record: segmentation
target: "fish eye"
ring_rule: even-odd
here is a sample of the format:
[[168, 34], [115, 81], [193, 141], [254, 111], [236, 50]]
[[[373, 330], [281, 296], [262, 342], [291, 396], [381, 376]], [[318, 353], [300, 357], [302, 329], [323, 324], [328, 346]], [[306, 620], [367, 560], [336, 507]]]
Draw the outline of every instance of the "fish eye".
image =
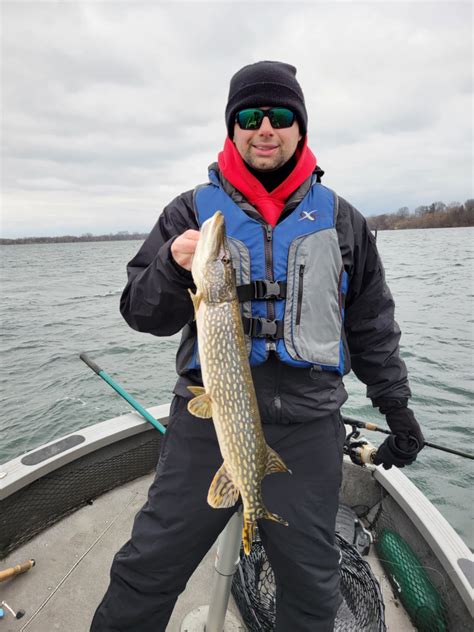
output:
[[224, 256], [221, 259], [222, 263], [227, 264], [229, 264], [231, 260], [228, 257]]

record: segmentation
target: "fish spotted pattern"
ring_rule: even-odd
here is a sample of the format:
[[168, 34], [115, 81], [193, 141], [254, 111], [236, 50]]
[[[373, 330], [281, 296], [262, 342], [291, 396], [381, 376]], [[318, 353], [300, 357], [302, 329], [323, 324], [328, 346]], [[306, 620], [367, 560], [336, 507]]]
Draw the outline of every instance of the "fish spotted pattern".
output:
[[192, 273], [197, 289], [196, 294], [191, 294], [195, 309], [198, 335], [198, 347], [204, 387], [189, 387], [195, 396], [188, 404], [189, 411], [200, 418], [213, 418], [220, 449], [224, 462], [212, 481], [208, 494], [208, 503], [215, 508], [231, 508], [241, 496], [243, 506], [244, 524], [242, 536], [245, 554], [250, 554], [257, 519], [264, 518], [288, 525], [281, 517], [268, 511], [264, 505], [261, 490], [261, 482], [265, 475], [276, 472], [291, 472], [276, 452], [267, 445], [264, 437], [250, 368], [229, 250], [225, 240], [224, 217], [218, 210], [212, 218], [204, 222], [192, 264]]

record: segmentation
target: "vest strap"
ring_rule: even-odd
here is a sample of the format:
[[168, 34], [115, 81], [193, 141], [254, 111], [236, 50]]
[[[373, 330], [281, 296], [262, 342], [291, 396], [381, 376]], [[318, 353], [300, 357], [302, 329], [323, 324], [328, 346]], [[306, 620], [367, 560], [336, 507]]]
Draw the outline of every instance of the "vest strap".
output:
[[271, 320], [264, 318], [250, 318], [242, 317], [245, 334], [251, 337], [262, 338], [269, 338], [273, 340], [283, 338], [283, 320]]
[[278, 281], [274, 282], [266, 279], [259, 279], [245, 285], [237, 286], [237, 295], [240, 303], [252, 300], [259, 300], [282, 299], [286, 298], [286, 289], [287, 285], [286, 281]]

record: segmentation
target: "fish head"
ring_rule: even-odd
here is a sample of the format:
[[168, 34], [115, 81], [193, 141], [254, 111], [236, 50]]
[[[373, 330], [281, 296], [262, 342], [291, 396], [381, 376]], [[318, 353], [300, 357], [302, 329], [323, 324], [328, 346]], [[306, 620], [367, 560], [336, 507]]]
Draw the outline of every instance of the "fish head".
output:
[[235, 281], [230, 252], [226, 238], [224, 215], [218, 210], [214, 215], [203, 223], [192, 263], [192, 275], [198, 292], [206, 303], [218, 303], [232, 301], [236, 296]]

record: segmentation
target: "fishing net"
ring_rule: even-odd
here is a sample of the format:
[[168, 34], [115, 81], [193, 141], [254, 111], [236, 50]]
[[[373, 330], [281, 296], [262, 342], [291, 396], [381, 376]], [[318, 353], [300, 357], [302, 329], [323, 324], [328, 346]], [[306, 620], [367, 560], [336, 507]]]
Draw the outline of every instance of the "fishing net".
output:
[[414, 537], [415, 531], [407, 517], [398, 513], [394, 501], [387, 495], [380, 503], [371, 525], [375, 538], [375, 547], [380, 561], [392, 586], [396, 598], [400, 599], [411, 620], [419, 632], [446, 632], [450, 630], [460, 631], [465, 629], [464, 625], [454, 617], [459, 608], [449, 608], [445, 605], [449, 600], [449, 585], [444, 571], [433, 558], [431, 551], [427, 545]]
[[[341, 574], [341, 591], [343, 599], [336, 618], [334, 632], [385, 632], [383, 601], [379, 586], [369, 566], [362, 558], [355, 547], [351, 545], [340, 535], [336, 533], [336, 540], [341, 552], [340, 570]], [[273, 573], [258, 533], [249, 556], [245, 556], [241, 550], [240, 563], [233, 582], [232, 593], [244, 622], [250, 632], [272, 632], [275, 626], [275, 582]]]

